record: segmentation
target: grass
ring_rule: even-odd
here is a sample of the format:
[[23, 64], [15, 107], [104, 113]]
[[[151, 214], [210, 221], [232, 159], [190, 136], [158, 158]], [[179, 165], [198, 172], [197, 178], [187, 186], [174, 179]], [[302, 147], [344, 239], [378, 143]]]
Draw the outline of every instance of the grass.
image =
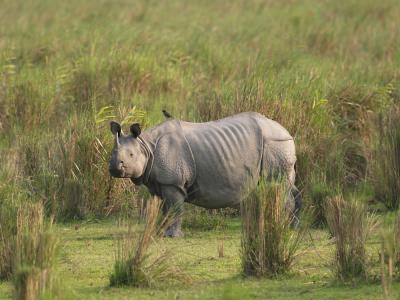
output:
[[389, 299], [391, 295], [392, 291], [392, 281], [399, 278], [400, 272], [400, 251], [398, 246], [400, 241], [400, 216], [397, 214], [395, 218], [388, 227], [387, 230], [382, 231], [381, 252], [380, 250], [381, 262], [381, 275], [382, 287], [384, 291], [384, 295], [385, 299]]
[[305, 232], [304, 228], [299, 228], [299, 230], [292, 230], [291, 225], [293, 220], [293, 216], [287, 204], [288, 185], [281, 181], [277, 181], [267, 182], [264, 178], [257, 187], [241, 205], [242, 230], [241, 249], [241, 255], [244, 275], [263, 277], [264, 276], [275, 277], [289, 272], [298, 253], [300, 244]]
[[3, 205], [1, 216], [2, 220], [11, 220], [7, 222], [3, 221], [0, 228], [0, 278], [5, 279], [10, 278], [12, 273], [12, 266], [14, 258], [14, 252], [13, 250], [15, 242], [15, 235], [16, 233], [14, 224], [10, 224], [12, 223], [11, 218], [15, 215], [11, 213], [11, 216], [5, 214], [9, 214], [9, 208]]
[[309, 201], [308, 205], [312, 215], [312, 226], [320, 228], [323, 228], [327, 226], [325, 215], [325, 210], [328, 199], [335, 193], [335, 189], [329, 186], [322, 180], [323, 176], [321, 174], [317, 179], [313, 179], [311, 185], [310, 189], [308, 191], [308, 195], [306, 195]]
[[[73, 291], [74, 298], [97, 299], [130, 299], [134, 297], [138, 299], [173, 299], [177, 296], [182, 298], [217, 299], [236, 294], [238, 299], [263, 299], [267, 296], [274, 299], [308, 299], [313, 298], [378, 299], [383, 295], [379, 280], [372, 281], [367, 284], [345, 285], [335, 283], [329, 267], [326, 263], [332, 256], [334, 248], [326, 231], [317, 229], [311, 231], [315, 245], [306, 237], [303, 243], [306, 250], [299, 261], [295, 266], [292, 275], [275, 279], [245, 279], [241, 278], [240, 242], [241, 228], [239, 219], [228, 219], [228, 228], [223, 231], [207, 231], [203, 232], [186, 230], [184, 239], [163, 239], [160, 244], [176, 252], [178, 266], [187, 271], [194, 281], [190, 284], [162, 284], [155, 288], [109, 288], [109, 276], [114, 264], [115, 234], [123, 233], [116, 220], [94, 221], [90, 222], [84, 221], [55, 225], [56, 234], [63, 238], [60, 242], [63, 246], [60, 250], [59, 271], [63, 276], [63, 283]], [[377, 253], [380, 248], [380, 235], [374, 235], [367, 243], [367, 252], [375, 257], [374, 273], [379, 274], [380, 261]], [[11, 285], [6, 282], [0, 282], [0, 299], [11, 299]], [[218, 245], [220, 239], [224, 239], [224, 258], [218, 258]], [[393, 291], [395, 295], [400, 292], [400, 284], [393, 281]]]
[[[60, 263], [68, 282], [78, 295], [89, 298], [127, 298], [133, 295], [143, 298], [154, 296], [172, 298], [179, 294], [187, 298], [244, 298], [270, 296], [275, 298], [360, 297], [375, 299], [381, 293], [376, 285], [353, 287], [330, 285], [330, 277], [324, 263], [333, 245], [325, 246], [325, 231], [312, 230], [322, 240], [295, 269], [293, 277], [277, 280], [244, 280], [235, 276], [240, 273], [239, 246], [239, 224], [204, 215], [186, 222], [186, 231], [193, 232], [183, 239], [162, 242], [186, 250], [179, 263], [195, 277], [194, 285], [161, 287], [154, 290], [106, 288], [112, 264], [113, 235], [120, 230], [103, 218], [112, 218], [127, 207], [141, 206], [141, 193], [127, 181], [110, 179], [107, 170], [108, 155], [112, 143], [107, 124], [107, 119], [138, 121], [150, 127], [163, 120], [161, 109], [165, 109], [175, 116], [190, 121], [207, 121], [242, 111], [254, 110], [278, 121], [295, 137], [297, 153], [297, 185], [303, 193], [305, 205], [316, 207], [315, 218], [323, 229], [323, 201], [337, 190], [349, 194], [361, 194], [362, 187], [375, 185], [365, 202], [370, 204], [383, 199], [390, 211], [397, 207], [395, 183], [397, 169], [374, 169], [381, 131], [374, 121], [385, 116], [400, 99], [400, 25], [400, 7], [397, 0], [283, 1], [279, 0], [191, 1], [172, 0], [167, 2], [89, 0], [84, 2], [54, 0], [23, 1], [3, 0], [0, 12], [0, 179], [0, 234], [7, 237], [13, 234], [15, 208], [31, 199], [45, 203], [46, 214], [61, 223], [56, 226], [66, 245]], [[10, 239], [0, 237], [0, 278], [10, 275]], [[0, 282], [0, 294], [10, 296], [9, 284]], [[223, 241], [223, 257], [217, 259], [219, 242]], [[366, 252], [378, 250], [369, 243]], [[387, 155], [386, 166], [395, 161]], [[212, 230], [221, 224], [222, 232]], [[313, 242], [306, 240], [304, 246], [311, 246]], [[325, 260], [317, 260], [322, 251]]]
[[345, 281], [356, 279], [368, 279], [370, 266], [366, 250], [366, 243], [372, 231], [376, 224], [376, 220], [373, 216], [369, 215], [364, 204], [357, 199], [344, 199], [342, 195], [333, 196], [327, 203], [326, 212], [326, 219], [336, 247], [334, 260], [332, 266], [338, 279]]
[[165, 231], [173, 222], [171, 215], [162, 216], [161, 210], [162, 206], [162, 201], [157, 196], [147, 201], [144, 226], [139, 233], [133, 231], [132, 225], [128, 225], [128, 232], [117, 240], [116, 255], [113, 272], [110, 276], [110, 286], [152, 287], [163, 281], [169, 281], [173, 280], [184, 281], [189, 279], [179, 268], [175, 266], [173, 254], [167, 250], [157, 249], [158, 251], [152, 251], [152, 256], [149, 248], [158, 244]]
[[42, 203], [28, 203], [19, 209], [17, 215], [17, 234], [15, 248], [12, 250], [16, 252], [13, 268], [13, 279], [15, 299], [24, 300], [33, 300], [42, 297], [46, 294], [50, 295], [55, 288], [55, 272], [54, 265], [56, 260], [57, 248], [57, 240], [50, 230], [44, 219], [44, 211]]
[[209, 230], [220, 229], [222, 230], [226, 228], [227, 224], [227, 219], [225, 214], [232, 214], [236, 213], [235, 210], [210, 210], [197, 207], [190, 205], [186, 205], [186, 209], [185, 216], [182, 226], [185, 228], [192, 230], [206, 231]]
[[0, 198], [0, 204], [1, 208], [0, 213], [0, 280], [11, 279], [13, 266], [15, 259], [15, 247], [17, 231], [17, 213], [20, 206], [24, 203], [29, 201], [26, 195], [17, 192], [12, 180], [6, 178], [0, 184], [1, 195], [5, 198]]
[[400, 132], [399, 128], [400, 124], [400, 109], [394, 104], [390, 109], [389, 113], [380, 115], [377, 121], [378, 132], [379, 136], [377, 140], [376, 148], [373, 154], [372, 172], [373, 180], [372, 180], [374, 187], [377, 200], [381, 201], [388, 209], [397, 210], [400, 204], [400, 150]]
[[287, 1], [205, 1], [188, 3], [178, 0], [157, 4], [144, 1], [114, 3], [93, 1], [60, 3], [43, 0], [26, 4], [19, 1], [6, 0], [2, 5], [0, 37], [0, 129], [0, 145], [3, 161], [18, 161], [7, 167], [19, 193], [30, 193], [45, 200], [49, 212], [62, 220], [116, 214], [132, 195], [125, 194], [126, 188], [107, 177], [107, 159], [112, 140], [104, 122], [96, 123], [96, 117], [107, 107], [113, 107], [110, 115], [121, 121], [134, 108], [147, 114], [133, 119], [152, 126], [164, 119], [160, 109], [165, 108], [176, 117], [192, 121], [205, 121], [248, 110], [258, 111], [282, 123], [295, 138], [298, 155], [298, 186], [308, 196], [315, 177], [324, 174], [326, 186], [352, 190], [367, 179], [370, 184], [372, 172], [370, 166], [375, 138], [369, 121], [379, 113], [387, 113], [391, 103], [398, 101], [400, 95], [398, 54], [400, 31], [396, 21], [400, 13], [396, 0], [386, 0], [378, 4], [372, 0], [323, 2], [311, 0], [304, 3]]

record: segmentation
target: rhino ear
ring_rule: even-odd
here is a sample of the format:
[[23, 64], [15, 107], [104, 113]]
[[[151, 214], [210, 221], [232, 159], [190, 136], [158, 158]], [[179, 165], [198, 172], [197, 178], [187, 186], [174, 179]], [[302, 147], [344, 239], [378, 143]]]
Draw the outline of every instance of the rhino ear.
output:
[[115, 135], [120, 136], [121, 134], [121, 128], [120, 124], [114, 121], [111, 121], [110, 124], [110, 129], [114, 136]]
[[133, 137], [136, 138], [141, 134], [141, 129], [139, 123], [135, 123], [130, 126], [130, 132], [131, 132]]

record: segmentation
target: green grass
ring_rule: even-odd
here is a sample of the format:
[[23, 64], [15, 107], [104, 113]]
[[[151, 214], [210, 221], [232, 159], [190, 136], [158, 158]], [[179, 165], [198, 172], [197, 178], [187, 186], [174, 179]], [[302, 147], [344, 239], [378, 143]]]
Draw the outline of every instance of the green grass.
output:
[[[115, 237], [121, 230], [116, 221], [110, 220], [105, 221], [72, 223], [57, 226], [57, 231], [62, 240], [58, 271], [64, 287], [77, 299], [174, 299], [178, 296], [182, 299], [264, 299], [268, 297], [275, 299], [306, 299], [315, 298], [330, 299], [334, 298], [355, 299], [379, 299], [382, 294], [379, 280], [364, 283], [344, 285], [335, 282], [334, 275], [326, 265], [332, 257], [333, 244], [329, 243], [327, 232], [320, 230], [312, 230], [316, 248], [307, 239], [303, 244], [303, 253], [291, 274], [274, 280], [262, 279], [246, 279], [241, 276], [240, 245], [240, 223], [238, 219], [229, 219], [228, 229], [221, 231], [187, 231], [184, 239], [163, 239], [162, 243], [176, 253], [175, 263], [183, 268], [194, 280], [191, 284], [175, 284], [171, 286], [166, 282], [155, 288], [109, 288], [109, 276], [113, 268], [114, 261]], [[369, 254], [375, 256], [375, 267], [379, 267], [379, 258], [376, 250], [380, 247], [376, 235], [368, 244]], [[11, 299], [11, 284], [2, 282], [0, 286], [0, 299]], [[219, 240], [224, 240], [224, 258], [218, 258], [217, 246]], [[394, 283], [394, 290], [400, 293], [400, 283]]]
[[241, 217], [242, 225], [241, 248], [242, 269], [243, 275], [273, 278], [288, 273], [291, 269], [308, 226], [304, 217], [300, 226], [298, 226], [298, 230], [293, 230], [291, 225], [294, 221], [295, 216], [293, 214], [294, 204], [288, 207], [287, 200], [287, 195], [289, 191], [288, 185], [284, 180], [280, 179], [269, 182], [266, 178], [262, 178], [255, 189], [246, 200], [241, 203]]
[[[376, 298], [381, 294], [378, 279], [368, 284], [353, 286], [332, 283], [333, 276], [327, 268], [327, 255], [333, 251], [323, 230], [312, 230], [321, 259], [307, 239], [303, 246], [308, 248], [291, 277], [274, 280], [245, 280], [240, 277], [240, 223], [198, 214], [198, 223], [188, 220], [189, 231], [184, 239], [162, 240], [169, 247], [178, 249], [177, 263], [194, 278], [192, 285], [167, 285], [156, 289], [106, 288], [113, 263], [113, 235], [119, 231], [111, 218], [136, 205], [140, 196], [130, 183], [108, 178], [107, 162], [112, 143], [106, 119], [139, 121], [149, 127], [163, 120], [161, 109], [165, 108], [175, 116], [190, 121], [207, 121], [242, 111], [257, 111], [280, 122], [294, 136], [297, 150], [297, 185], [303, 192], [305, 204], [317, 208], [316, 221], [322, 217], [325, 198], [333, 193], [357, 194], [372, 208], [385, 209], [371, 184], [383, 181], [371, 166], [375, 162], [379, 132], [376, 120], [400, 100], [400, 7], [397, 0], [343, 0], [331, 1], [309, 0], [302, 1], [274, 0], [127, 1], [90, 0], [84, 1], [38, 0], [34, 1], [2, 0], [0, 13], [0, 200], [2, 229], [8, 235], [13, 233], [13, 213], [22, 201], [43, 201], [48, 216], [54, 215], [57, 222], [70, 221], [56, 225], [64, 244], [59, 264], [60, 279], [80, 298], [174, 298], [179, 294], [181, 299], [198, 297], [207, 299], [284, 298]], [[9, 283], [0, 281], [0, 298], [12, 296]], [[368, 243], [367, 252], [376, 255], [379, 248], [377, 237]], [[224, 258], [218, 258], [217, 247], [224, 240]], [[145, 115], [130, 116], [134, 107]], [[208, 230], [218, 224], [220, 231]]]
[[134, 1], [57, 1], [39, 0], [31, 2], [4, 0], [0, 14], [0, 163], [6, 166], [9, 178], [17, 178], [18, 193], [30, 193], [46, 202], [46, 207], [61, 220], [105, 215], [118, 211], [124, 201], [132, 196], [122, 192], [127, 189], [107, 179], [107, 159], [112, 141], [106, 122], [96, 123], [97, 112], [109, 105], [114, 119], [123, 120], [134, 106], [146, 112], [144, 123], [151, 126], [163, 120], [161, 109], [165, 108], [179, 118], [192, 121], [215, 119], [242, 111], [257, 111], [282, 123], [295, 138], [298, 157], [298, 185], [304, 192], [306, 202], [311, 202], [312, 186], [323, 173], [323, 183], [331, 189], [353, 190], [366, 181], [375, 183], [377, 174], [370, 167], [375, 145], [373, 120], [400, 99], [399, 71], [400, 31], [398, 24], [400, 9], [396, 0], [383, 0], [378, 3], [372, 0], [308, 1], [253, 0], [247, 1], [187, 1], [175, 0], [161, 3], [143, 0]]

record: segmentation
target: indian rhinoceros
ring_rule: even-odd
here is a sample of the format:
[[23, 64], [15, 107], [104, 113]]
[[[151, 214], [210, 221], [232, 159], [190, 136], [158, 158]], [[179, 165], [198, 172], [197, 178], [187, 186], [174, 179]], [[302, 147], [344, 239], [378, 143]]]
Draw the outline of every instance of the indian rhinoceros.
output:
[[126, 135], [122, 133], [120, 124], [111, 121], [111, 131], [116, 138], [110, 162], [109, 169], [111, 175], [120, 178], [130, 178], [135, 185], [144, 184], [152, 195], [158, 195], [164, 202], [164, 213], [174, 206], [176, 221], [166, 231], [166, 236], [182, 236], [181, 223], [184, 202], [207, 208], [237, 207], [245, 196], [244, 191], [256, 186], [261, 177], [270, 178], [276, 174], [283, 174], [292, 188], [289, 197], [294, 214], [297, 223], [301, 202], [298, 191], [294, 184], [296, 155], [294, 140], [287, 130], [278, 123], [256, 112], [247, 112], [218, 120], [202, 123], [194, 123], [172, 119], [169, 119], [154, 127], [141, 131], [140, 125], [135, 123], [130, 126], [130, 134]]

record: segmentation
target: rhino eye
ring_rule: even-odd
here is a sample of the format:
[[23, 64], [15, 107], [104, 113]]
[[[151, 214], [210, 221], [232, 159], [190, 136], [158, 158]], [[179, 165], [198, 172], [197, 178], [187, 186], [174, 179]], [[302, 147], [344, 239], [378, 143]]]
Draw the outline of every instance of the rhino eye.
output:
[[130, 153], [130, 157], [133, 157], [133, 153]]

